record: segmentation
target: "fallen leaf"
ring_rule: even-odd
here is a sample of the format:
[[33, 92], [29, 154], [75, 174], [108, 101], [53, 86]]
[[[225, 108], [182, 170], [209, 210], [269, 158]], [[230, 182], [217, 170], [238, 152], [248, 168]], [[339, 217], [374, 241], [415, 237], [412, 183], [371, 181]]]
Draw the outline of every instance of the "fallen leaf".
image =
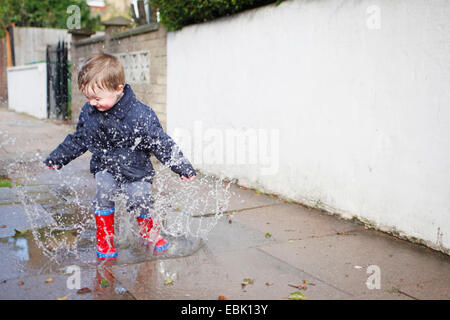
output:
[[230, 225], [232, 222], [232, 220], [230, 219], [228, 221]]
[[164, 285], [169, 285], [173, 284], [174, 280], [173, 281], [172, 277], [169, 277], [164, 283]]
[[18, 237], [26, 235], [26, 234], [31, 230], [27, 229], [22, 230], [14, 229], [15, 233], [14, 237]]
[[296, 291], [296, 292], [291, 293], [288, 298], [292, 300], [307, 300], [305, 296], [300, 291]]
[[265, 284], [266, 286], [270, 286], [274, 284], [272, 283], [266, 282]]
[[58, 298], [55, 300], [67, 300], [67, 298], [71, 295], [69, 294], [63, 297]]
[[401, 292], [396, 288], [392, 288], [385, 291], [389, 292], [388, 293], [394, 294], [398, 294]]
[[24, 282], [23, 281], [19, 281], [17, 284], [20, 286], [24, 285]]
[[306, 280], [301, 281], [303, 282], [303, 284], [315, 286], [315, 284], [310, 282]]
[[77, 294], [86, 294], [91, 292], [91, 289], [90, 289], [86, 287], [82, 288], [78, 290], [77, 289]]
[[245, 288], [245, 286], [250, 284], [254, 284], [254, 279], [248, 278], [246, 278], [242, 280], [241, 284], [242, 288]]
[[105, 288], [110, 286], [110, 284], [108, 280], [102, 278], [100, 281], [100, 284], [102, 288]]
[[48, 279], [47, 280], [46, 278], [45, 283], [49, 283], [53, 282], [53, 279], [51, 278]]
[[220, 296], [219, 295], [218, 300], [226, 300], [228, 299], [224, 296]]
[[295, 285], [289, 284], [287, 285], [295, 288], [296, 288], [300, 290], [306, 290], [307, 288], [306, 286], [300, 285]]
[[270, 238], [272, 236], [268, 231], [265, 235], [265, 238]]
[[6, 228], [8, 226], [4, 225], [0, 225], [0, 228]]

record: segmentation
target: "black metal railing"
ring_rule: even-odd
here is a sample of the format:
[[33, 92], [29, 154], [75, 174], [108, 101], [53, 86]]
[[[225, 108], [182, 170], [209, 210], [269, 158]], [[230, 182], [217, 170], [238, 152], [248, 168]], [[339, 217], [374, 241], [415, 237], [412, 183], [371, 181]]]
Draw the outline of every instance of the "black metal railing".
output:
[[63, 41], [59, 41], [57, 45], [47, 45], [46, 53], [47, 69], [47, 113], [49, 118], [54, 118], [62, 120], [68, 119], [69, 115], [69, 94], [68, 90], [69, 82], [69, 76], [68, 49], [66, 43]]

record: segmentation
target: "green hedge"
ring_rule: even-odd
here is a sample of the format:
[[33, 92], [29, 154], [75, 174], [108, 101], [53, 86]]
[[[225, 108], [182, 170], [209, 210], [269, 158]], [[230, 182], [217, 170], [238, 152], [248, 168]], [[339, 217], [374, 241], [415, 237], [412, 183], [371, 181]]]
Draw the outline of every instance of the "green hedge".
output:
[[67, 21], [70, 14], [66, 11], [70, 5], [76, 5], [80, 8], [81, 20], [81, 27], [92, 28], [97, 31], [101, 28], [100, 21], [100, 15], [91, 18], [90, 9], [85, 0], [0, 0], [0, 37], [5, 36], [5, 29], [10, 23], [14, 23], [17, 27], [37, 27], [50, 28], [67, 29]]
[[187, 25], [209, 21], [213, 20], [220, 17], [234, 14], [246, 10], [266, 5], [272, 3], [280, 4], [283, 0], [151, 0], [152, 5], [160, 10], [160, 22], [170, 31], [178, 30]]

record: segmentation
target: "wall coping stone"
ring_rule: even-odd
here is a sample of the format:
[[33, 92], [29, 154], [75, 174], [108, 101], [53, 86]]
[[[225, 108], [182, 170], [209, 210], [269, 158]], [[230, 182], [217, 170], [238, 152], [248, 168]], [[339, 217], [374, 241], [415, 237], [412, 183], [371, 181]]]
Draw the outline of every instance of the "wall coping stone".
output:
[[[115, 40], [146, 33], [151, 32], [157, 31], [159, 28], [159, 24], [146, 24], [120, 32], [116, 33], [111, 36], [111, 40]], [[87, 45], [105, 41], [105, 36], [103, 35], [75, 41], [72, 44], [76, 47]]]

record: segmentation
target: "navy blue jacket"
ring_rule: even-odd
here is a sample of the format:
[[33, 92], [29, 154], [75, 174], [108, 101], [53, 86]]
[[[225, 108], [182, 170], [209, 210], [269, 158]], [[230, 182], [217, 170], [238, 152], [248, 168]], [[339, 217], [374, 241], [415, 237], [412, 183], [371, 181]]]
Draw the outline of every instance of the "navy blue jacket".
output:
[[92, 154], [90, 165], [90, 170], [92, 174], [105, 170], [109, 172], [120, 182], [146, 181], [151, 182], [155, 172], [149, 158], [154, 154], [158, 160], [167, 165], [177, 174], [188, 178], [196, 174], [191, 164], [183, 155], [171, 137], [165, 133], [154, 111], [136, 99], [135, 95], [128, 83], [124, 88], [124, 94], [117, 104], [107, 111], [101, 112], [88, 103], [84, 105], [80, 114], [76, 130], [73, 134], [69, 134], [61, 144], [52, 152], [44, 162], [47, 166], [63, 166], [89, 150]]

